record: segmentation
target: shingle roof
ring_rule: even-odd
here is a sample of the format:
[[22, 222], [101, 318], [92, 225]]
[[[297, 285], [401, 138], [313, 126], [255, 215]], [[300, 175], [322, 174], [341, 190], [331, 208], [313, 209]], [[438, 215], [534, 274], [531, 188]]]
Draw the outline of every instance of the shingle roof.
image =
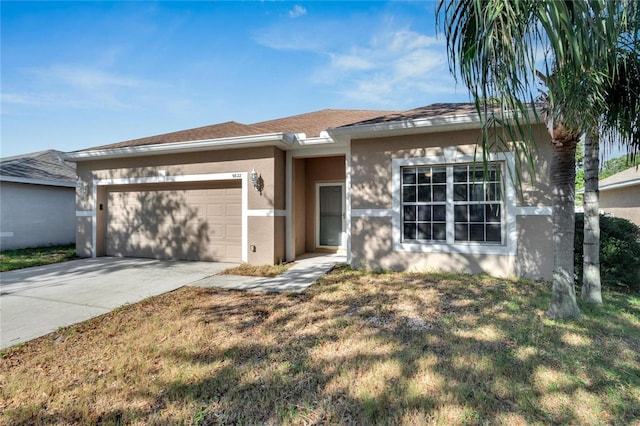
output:
[[634, 166], [630, 168], [599, 181], [599, 186], [600, 190], [606, 190], [607, 187], [633, 181], [638, 181], [637, 185], [640, 184], [640, 168]]
[[17, 156], [2, 158], [0, 160], [0, 175], [2, 176], [53, 182], [66, 182], [71, 183], [76, 181], [76, 164], [69, 162], [63, 160], [61, 156], [62, 152], [55, 150], [46, 150]]
[[413, 120], [427, 118], [444, 117], [471, 114], [476, 112], [475, 105], [470, 103], [436, 103], [427, 106], [421, 107], [406, 111], [397, 111], [384, 114], [360, 121], [348, 123], [339, 127], [347, 127], [371, 124], [376, 124], [389, 122]]
[[342, 126], [352, 123], [367, 120], [386, 115], [397, 113], [396, 111], [370, 110], [350, 110], [326, 109], [320, 111], [303, 114], [257, 123], [254, 125], [264, 128], [270, 129], [275, 132], [282, 132], [305, 133], [307, 137], [319, 137], [321, 132], [329, 128]]
[[371, 118], [392, 113], [392, 111], [362, 110], [342, 110], [327, 109], [319, 111], [271, 120], [248, 125], [232, 121], [223, 123], [148, 137], [125, 141], [117, 143], [94, 147], [86, 150], [96, 150], [131, 147], [214, 139], [257, 135], [271, 133], [305, 133], [307, 137], [316, 137], [327, 128], [340, 126], [352, 122]]
[[249, 136], [272, 133], [303, 133], [308, 137], [319, 137], [322, 131], [332, 128], [345, 127], [357, 125], [401, 121], [422, 118], [431, 118], [439, 116], [449, 116], [462, 115], [475, 112], [474, 104], [450, 103], [440, 103], [405, 111], [373, 110], [350, 110], [328, 109], [260, 122], [248, 125], [233, 121], [159, 135], [131, 140], [90, 148], [85, 151], [132, 147], [225, 138]]
[[269, 130], [250, 125], [246, 125], [232, 121], [217, 124], [179, 131], [148, 137], [131, 140], [90, 148], [90, 150], [119, 148], [170, 143], [234, 137], [247, 136], [270, 133]]

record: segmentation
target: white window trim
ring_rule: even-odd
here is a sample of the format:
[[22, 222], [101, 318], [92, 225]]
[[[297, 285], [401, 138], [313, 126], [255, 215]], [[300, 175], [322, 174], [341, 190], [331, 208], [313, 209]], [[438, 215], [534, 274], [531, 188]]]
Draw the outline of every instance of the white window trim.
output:
[[247, 211], [248, 216], [257, 217], [286, 217], [286, 210], [278, 209], [251, 209]]
[[[334, 182], [316, 182], [315, 219], [315, 234], [316, 248], [337, 249], [346, 249], [347, 245], [346, 224], [347, 213], [346, 210], [346, 206], [345, 181], [336, 181]], [[320, 187], [326, 187], [329, 186], [341, 186], [342, 219], [342, 227], [340, 240], [341, 240], [340, 246], [332, 246], [320, 245], [320, 191]]]
[[[403, 242], [401, 230], [402, 223], [401, 216], [401, 185], [401, 168], [407, 166], [436, 165], [451, 165], [461, 163], [472, 163], [478, 159], [473, 155], [458, 154], [456, 147], [444, 147], [444, 156], [400, 158], [392, 159], [392, 232], [393, 250], [400, 252], [447, 253], [490, 255], [517, 255], [516, 191], [510, 178], [514, 170], [514, 158], [513, 153], [489, 153], [488, 160], [492, 162], [503, 162], [507, 169], [503, 175], [504, 203], [504, 214], [505, 222], [503, 244], [489, 244], [473, 242], [456, 242], [452, 244], [435, 242], [424, 243], [418, 242]], [[447, 241], [453, 241], [453, 222], [447, 221]], [[447, 207], [453, 206], [453, 194], [447, 192]], [[446, 179], [454, 179], [448, 175]]]
[[[225, 173], [203, 174], [185, 175], [167, 176], [163, 173], [159, 173], [159, 176], [153, 176], [130, 178], [96, 179], [92, 180], [93, 186], [92, 197], [93, 209], [90, 216], [92, 220], [92, 245], [91, 252], [94, 259], [97, 255], [97, 195], [98, 187], [106, 185], [113, 186], [121, 185], [142, 184], [176, 183], [187, 182], [221, 181], [226, 180], [241, 180], [242, 213], [241, 222], [242, 231], [241, 229], [242, 246], [241, 258], [242, 262], [248, 262], [248, 216], [254, 216], [248, 208], [248, 172], [237, 172], [233, 173]], [[255, 210], [258, 216], [270, 215], [263, 211], [259, 210]], [[280, 211], [274, 211], [274, 215], [281, 215], [276, 213]]]

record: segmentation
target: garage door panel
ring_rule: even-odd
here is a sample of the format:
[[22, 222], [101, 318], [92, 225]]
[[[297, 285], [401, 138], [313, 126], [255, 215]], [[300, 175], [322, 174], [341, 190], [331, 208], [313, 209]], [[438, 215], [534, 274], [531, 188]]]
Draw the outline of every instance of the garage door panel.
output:
[[225, 215], [228, 216], [237, 216], [241, 215], [242, 211], [242, 207], [241, 204], [232, 204], [230, 203], [225, 205]]
[[241, 240], [241, 229], [242, 229], [241, 225], [227, 224], [225, 227], [225, 231], [227, 238], [229, 241], [233, 241], [240, 242]]
[[225, 226], [221, 224], [213, 224], [211, 225], [210, 226], [209, 232], [208, 234], [211, 241], [223, 241], [226, 239]]
[[224, 205], [224, 203], [208, 203], [206, 206], [206, 217], [209, 218], [216, 218], [224, 215], [225, 210]]
[[[156, 185], [140, 185], [115, 188], [108, 193], [107, 214], [106, 255], [165, 258], [226, 261], [237, 262], [241, 261], [241, 190], [238, 182], [210, 182], [211, 188], [202, 183], [191, 186], [185, 184], [160, 186]], [[224, 186], [234, 185], [239, 187], [229, 188]]]
[[214, 202], [221, 203], [225, 201], [226, 194], [224, 190], [216, 189], [214, 190], [207, 190], [204, 195], [204, 196], [208, 202]]
[[[217, 259], [221, 258], [225, 258], [229, 256], [228, 255], [226, 249], [227, 245], [222, 243], [220, 244], [209, 244], [208, 247], [212, 257]], [[233, 255], [233, 252], [228, 254]]]
[[226, 257], [233, 256], [235, 252], [236, 254], [236, 252], [241, 250], [241, 245], [226, 244]]

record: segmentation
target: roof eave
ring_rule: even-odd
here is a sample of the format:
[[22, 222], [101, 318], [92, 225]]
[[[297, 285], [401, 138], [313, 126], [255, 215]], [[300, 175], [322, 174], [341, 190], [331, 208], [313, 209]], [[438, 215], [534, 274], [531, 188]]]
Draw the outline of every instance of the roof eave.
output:
[[398, 136], [422, 133], [440, 132], [446, 130], [453, 131], [480, 128], [480, 121], [461, 120], [457, 116], [455, 120], [439, 117], [435, 119], [427, 119], [396, 121], [394, 122], [369, 124], [339, 128], [328, 129], [328, 133], [335, 139], [347, 138], [352, 140], [357, 139], [386, 137], [391, 136]]
[[[330, 136], [335, 139], [360, 139], [376, 137], [400, 136], [421, 133], [431, 133], [447, 131], [454, 131], [474, 129], [480, 129], [482, 125], [479, 113], [468, 113], [458, 115], [402, 120], [368, 124], [345, 126], [326, 130]], [[536, 116], [533, 110], [530, 110], [529, 119], [534, 120]]]
[[605, 185], [599, 187], [599, 191], [604, 191], [633, 186], [640, 185], [640, 178], [635, 178], [637, 179], [633, 179], [621, 182], [609, 184], [605, 184]]
[[211, 139], [168, 143], [95, 150], [89, 150], [72, 152], [63, 154], [63, 158], [68, 161], [75, 162], [92, 160], [121, 158], [141, 156], [174, 154], [225, 149], [270, 146], [277, 146], [285, 150], [290, 148], [293, 143], [293, 139], [289, 133], [278, 132], [274, 133], [246, 136]]
[[76, 187], [76, 182], [62, 181], [52, 181], [48, 180], [19, 177], [12, 176], [0, 175], [0, 181], [5, 182], [17, 183], [28, 184], [40, 185], [62, 187]]

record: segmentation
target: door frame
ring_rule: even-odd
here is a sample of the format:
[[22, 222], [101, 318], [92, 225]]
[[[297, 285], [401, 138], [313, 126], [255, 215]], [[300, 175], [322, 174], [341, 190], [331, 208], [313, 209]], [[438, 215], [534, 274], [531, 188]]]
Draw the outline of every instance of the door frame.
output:
[[[346, 227], [346, 206], [345, 181], [332, 181], [328, 182], [316, 182], [315, 189], [315, 247], [323, 249], [346, 249], [347, 242]], [[341, 204], [342, 214], [340, 238], [340, 245], [336, 246], [326, 246], [320, 245], [320, 187], [328, 187], [330, 186], [339, 186], [341, 189]]]

